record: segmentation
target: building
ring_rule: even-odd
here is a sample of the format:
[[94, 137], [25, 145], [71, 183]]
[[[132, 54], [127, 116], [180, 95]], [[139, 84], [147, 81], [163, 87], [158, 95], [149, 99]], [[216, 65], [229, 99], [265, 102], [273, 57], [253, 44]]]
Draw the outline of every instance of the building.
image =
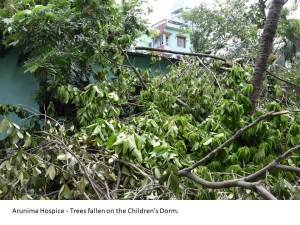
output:
[[[185, 52], [191, 52], [192, 47], [191, 42], [190, 33], [184, 32], [184, 28], [188, 26], [180, 17], [182, 13], [190, 9], [184, 2], [182, 2], [174, 6], [172, 11], [170, 17], [162, 20], [152, 25], [152, 28], [158, 31], [158, 35], [154, 38], [150, 38], [146, 36], [141, 37], [137, 43], [137, 46], [156, 48], [174, 51]], [[161, 53], [159, 54], [169, 57], [176, 57], [175, 55], [167, 53]]]
[[171, 19], [177, 21], [179, 21], [185, 23], [185, 22], [181, 17], [182, 13], [190, 10], [193, 5], [190, 1], [184, 0], [180, 0], [182, 1], [179, 1], [175, 4], [173, 5], [171, 15]]
[[190, 36], [189, 34], [182, 31], [182, 30], [186, 24], [179, 21], [177, 21], [169, 19], [165, 19], [153, 25], [153, 28], [157, 29], [159, 31], [159, 35], [155, 38], [153, 39], [151, 43], [149, 43], [149, 47], [157, 48], [176, 51], [185, 52], [190, 52], [191, 50], [191, 45]]

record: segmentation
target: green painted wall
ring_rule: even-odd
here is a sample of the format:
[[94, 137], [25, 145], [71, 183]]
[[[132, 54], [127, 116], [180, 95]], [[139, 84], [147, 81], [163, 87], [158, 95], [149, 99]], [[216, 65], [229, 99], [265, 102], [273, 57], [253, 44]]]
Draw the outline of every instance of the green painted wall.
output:
[[[24, 105], [25, 106], [34, 109], [38, 110], [38, 105], [33, 98], [37, 91], [39, 86], [37, 81], [32, 74], [28, 73], [24, 74], [24, 71], [21, 66], [18, 65], [18, 53], [15, 49], [15, 51], [11, 51], [4, 57], [0, 59], [0, 104]], [[167, 73], [169, 66], [176, 62], [164, 58], [153, 65], [152, 66], [150, 56], [145, 55], [137, 53], [132, 53], [129, 57], [132, 64], [137, 67], [141, 69], [148, 69], [151, 65], [151, 70], [153, 75], [159, 75]]]
[[[5, 57], [0, 58], [0, 104], [7, 104], [24, 106], [31, 109], [38, 110], [38, 104], [35, 102], [34, 97], [39, 87], [38, 80], [34, 78], [33, 74], [28, 73], [24, 74], [24, 70], [18, 63], [18, 51], [14, 50], [9, 52]], [[153, 76], [167, 73], [169, 64], [170, 65], [176, 61], [163, 58], [155, 63], [151, 63], [150, 56], [138, 53], [130, 53], [129, 56], [130, 62], [135, 66], [141, 69], [146, 69], [151, 68]]]
[[[38, 110], [38, 104], [35, 102], [34, 97], [38, 89], [38, 82], [33, 76], [33, 75], [28, 73], [24, 74], [24, 70], [18, 65], [18, 51], [11, 51], [4, 57], [0, 59], [0, 104], [7, 104], [19, 106], [24, 106], [24, 108], [29, 108], [34, 110]], [[7, 116], [13, 121], [19, 124], [24, 124], [22, 123], [26, 121], [22, 121], [13, 113]], [[4, 136], [0, 134], [0, 140], [4, 138]], [[2, 119], [0, 115], [0, 121]]]
[[38, 89], [38, 82], [33, 76], [33, 75], [28, 73], [24, 74], [24, 70], [18, 65], [18, 51], [10, 51], [6, 57], [0, 59], [0, 104], [23, 105], [34, 109], [38, 109], [38, 106], [34, 99], [34, 95], [35, 95]]
[[[5, 57], [0, 58], [0, 104], [7, 104], [19, 106], [36, 111], [38, 111], [39, 107], [37, 103], [35, 102], [34, 97], [37, 92], [39, 87], [39, 83], [37, 79], [35, 79], [33, 75], [29, 73], [25, 74], [23, 69], [18, 63], [18, 51], [14, 50], [9, 52]], [[129, 56], [130, 62], [135, 66], [141, 69], [146, 69], [151, 68], [151, 72], [153, 76], [157, 75], [161, 75], [167, 73], [168, 67], [176, 62], [176, 60], [163, 58], [155, 63], [151, 63], [150, 56], [138, 53], [130, 53]], [[24, 121], [19, 119], [15, 114], [10, 114], [8, 117], [12, 120], [18, 124], [23, 124]], [[0, 134], [0, 141], [4, 136]], [[0, 121], [2, 119], [0, 115]]]
[[150, 66], [152, 75], [159, 75], [166, 74], [168, 71], [169, 66], [176, 63], [177, 59], [173, 59], [161, 58], [161, 60], [156, 62], [153, 65], [151, 62], [151, 58], [150, 56], [138, 53], [131, 53], [130, 55], [129, 53], [129, 58], [132, 64], [137, 67], [143, 70], [144, 69], [148, 69]]

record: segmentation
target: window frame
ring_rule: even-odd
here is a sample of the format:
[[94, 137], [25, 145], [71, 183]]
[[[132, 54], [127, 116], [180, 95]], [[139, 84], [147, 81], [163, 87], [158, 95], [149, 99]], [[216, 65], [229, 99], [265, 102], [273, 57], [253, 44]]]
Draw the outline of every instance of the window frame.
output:
[[[183, 36], [177, 36], [177, 47], [184, 48], [186, 48], [187, 44], [187, 38]], [[180, 44], [180, 40], [183, 41], [183, 46], [181, 45]]]

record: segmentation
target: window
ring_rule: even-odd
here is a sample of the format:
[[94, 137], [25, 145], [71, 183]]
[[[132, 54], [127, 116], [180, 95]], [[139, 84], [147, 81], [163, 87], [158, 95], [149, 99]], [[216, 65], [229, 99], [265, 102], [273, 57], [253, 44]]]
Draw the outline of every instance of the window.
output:
[[186, 48], [186, 38], [184, 37], [177, 36], [177, 46], [182, 48]]
[[160, 45], [163, 45], [164, 44], [163, 39], [163, 35], [162, 35], [159, 37], [160, 41]]
[[163, 45], [163, 38], [161, 34], [160, 36], [158, 36], [155, 40], [154, 44], [155, 46], [159, 46]]
[[169, 36], [166, 36], [166, 44], [168, 47], [169, 43]]

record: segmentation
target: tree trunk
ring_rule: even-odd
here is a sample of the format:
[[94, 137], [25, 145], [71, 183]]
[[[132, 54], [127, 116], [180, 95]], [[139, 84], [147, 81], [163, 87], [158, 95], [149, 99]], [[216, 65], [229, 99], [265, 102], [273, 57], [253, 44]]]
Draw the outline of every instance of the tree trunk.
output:
[[272, 51], [273, 43], [278, 23], [283, 6], [286, 2], [286, 0], [273, 0], [266, 19], [264, 26], [263, 33], [260, 42], [260, 50], [257, 57], [256, 61], [255, 70], [252, 81], [253, 89], [254, 87], [251, 97], [252, 105], [254, 110], [255, 110], [257, 102], [260, 96], [262, 89], [263, 82], [265, 78], [265, 74], [267, 67], [267, 63], [269, 55]]

